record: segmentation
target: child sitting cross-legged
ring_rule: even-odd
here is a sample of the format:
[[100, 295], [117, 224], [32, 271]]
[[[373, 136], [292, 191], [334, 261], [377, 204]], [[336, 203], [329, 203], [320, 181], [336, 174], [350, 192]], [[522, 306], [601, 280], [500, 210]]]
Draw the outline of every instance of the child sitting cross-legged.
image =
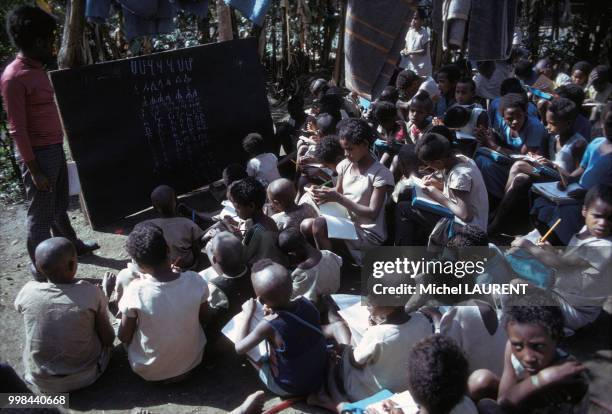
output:
[[31, 281], [25, 284], [17, 296], [15, 303], [16, 310], [23, 315], [26, 333], [24, 354], [25, 380], [43, 392], [52, 393], [73, 391], [87, 386], [95, 382], [105, 370], [108, 365], [115, 335], [107, 316], [107, 300], [100, 288], [84, 281], [75, 281], [74, 277], [77, 271], [77, 253], [75, 247], [68, 239], [57, 237], [45, 240], [36, 247], [35, 255], [37, 269], [49, 282]]
[[[488, 370], [479, 370], [473, 373], [469, 383], [489, 386], [498, 384], [497, 402], [493, 399], [483, 399], [478, 402], [479, 412], [484, 414], [513, 412], [530, 413], [585, 413], [588, 405], [588, 384], [583, 374], [587, 368], [558, 348], [558, 343], [563, 334], [563, 317], [560, 309], [548, 302], [540, 295], [523, 295], [513, 297], [507, 303], [504, 313], [505, 328], [509, 338], [505, 350], [503, 375], [500, 379]], [[472, 395], [479, 390], [470, 389]], [[480, 377], [478, 381], [474, 380], [475, 375]]]
[[[269, 358], [263, 363], [249, 360], [258, 371], [260, 378], [270, 391], [282, 397], [306, 395], [318, 389], [324, 381], [327, 362], [326, 342], [321, 330], [319, 313], [314, 305], [308, 300], [302, 297], [292, 300], [292, 282], [288, 272], [284, 267], [267, 259], [255, 263], [252, 268], [252, 282], [257, 299], [249, 299], [242, 307], [246, 316], [239, 332], [235, 347], [236, 352], [241, 355], [256, 347], [260, 342], [265, 341], [269, 344]], [[255, 311], [258, 299], [263, 304], [266, 316], [249, 333], [249, 325]]]
[[302, 296], [317, 304], [323, 295], [329, 295], [337, 292], [340, 286], [340, 270], [342, 263], [342, 258], [331, 251], [323, 250], [319, 251], [309, 244], [297, 228], [288, 228], [279, 234], [279, 248], [287, 254], [295, 268], [291, 274], [293, 282], [293, 290], [292, 297]]
[[169, 257], [169, 250], [161, 230], [151, 224], [142, 224], [135, 227], [129, 236], [126, 246], [127, 251], [144, 275], [140, 278], [132, 281], [127, 287], [119, 303], [119, 309], [122, 317], [118, 337], [127, 347], [129, 363], [136, 374], [149, 381], [178, 381], [185, 378], [202, 360], [206, 339], [202, 325], [207, 321], [209, 312], [208, 301], [209, 291], [206, 281], [198, 274], [190, 271], [177, 273], [172, 269]]
[[277, 226], [279, 231], [289, 227], [298, 228], [303, 220], [307, 218], [314, 218], [319, 215], [312, 205], [306, 203], [298, 205], [295, 201], [296, 197], [296, 192], [294, 184], [290, 180], [283, 178], [279, 178], [268, 185], [267, 192], [267, 196], [270, 207], [275, 213], [272, 217]]

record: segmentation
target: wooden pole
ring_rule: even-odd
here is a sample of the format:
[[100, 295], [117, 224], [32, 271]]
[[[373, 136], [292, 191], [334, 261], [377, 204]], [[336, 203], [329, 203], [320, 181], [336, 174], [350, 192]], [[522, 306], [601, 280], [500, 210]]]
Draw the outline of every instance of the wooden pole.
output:
[[345, 23], [347, 11], [347, 0], [341, 0], [342, 4], [342, 12], [340, 24], [339, 29], [338, 47], [336, 52], [336, 56], [334, 72], [334, 80], [336, 85], [339, 86], [341, 85], [342, 73], [344, 65], [344, 41]]
[[225, 4], [223, 0], [217, 0], [216, 8], [217, 12], [218, 26], [218, 40], [219, 42], [231, 40], [233, 39], [232, 23], [231, 16], [231, 11], [229, 7]]
[[92, 63], [87, 56], [86, 50], [89, 46], [85, 43], [85, 0], [71, 0], [67, 4], [67, 8], [61, 47], [58, 56], [58, 65], [60, 69], [73, 68]]

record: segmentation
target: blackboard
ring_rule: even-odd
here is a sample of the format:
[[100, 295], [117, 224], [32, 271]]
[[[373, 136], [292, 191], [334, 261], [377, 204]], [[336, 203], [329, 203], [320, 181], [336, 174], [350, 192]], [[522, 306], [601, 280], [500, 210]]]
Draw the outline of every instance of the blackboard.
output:
[[267, 99], [263, 72], [254, 39], [243, 39], [171, 51], [66, 70], [52, 71], [50, 75], [61, 117], [72, 155], [76, 164], [89, 219], [95, 229], [150, 206], [150, 192], [159, 184], [171, 185], [180, 195], [219, 179], [222, 169], [231, 162], [245, 162], [247, 158], [240, 141], [250, 132], [258, 132], [268, 140], [274, 135]]

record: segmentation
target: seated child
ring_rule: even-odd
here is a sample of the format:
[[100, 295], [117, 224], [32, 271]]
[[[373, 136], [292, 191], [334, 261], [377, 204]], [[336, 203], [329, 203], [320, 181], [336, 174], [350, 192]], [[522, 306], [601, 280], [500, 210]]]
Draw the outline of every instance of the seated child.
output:
[[416, 146], [413, 144], [407, 144], [402, 147], [398, 155], [400, 170], [401, 168], [402, 176], [395, 186], [392, 195], [392, 199], [395, 204], [401, 201], [411, 200], [413, 182], [411, 177], [415, 176], [419, 177], [418, 169], [420, 162], [416, 153]]
[[342, 258], [331, 251], [324, 250], [320, 251], [312, 247], [306, 240], [297, 228], [291, 227], [279, 233], [279, 248], [290, 258], [291, 264], [296, 267], [291, 274], [293, 282], [293, 289], [292, 298], [302, 296], [315, 303], [319, 302], [320, 298], [325, 295], [330, 295], [337, 292], [340, 286], [340, 270], [342, 263]]
[[[500, 113], [499, 108], [501, 97], [511, 93], [517, 93], [525, 96], [525, 90], [520, 80], [515, 77], [509, 77], [511, 78], [504, 79], [500, 88], [500, 96], [497, 97], [490, 102], [487, 111], [491, 128], [496, 131], [499, 131], [503, 122], [503, 115]], [[534, 117], [538, 117], [538, 108], [533, 102], [529, 101], [527, 105], [527, 114]]]
[[[260, 378], [271, 392], [282, 397], [306, 395], [318, 389], [324, 382], [327, 363], [327, 356], [325, 339], [321, 330], [319, 313], [313, 304], [303, 297], [291, 300], [292, 290], [292, 282], [288, 272], [284, 267], [267, 259], [255, 263], [252, 268], [252, 284], [258, 299], [249, 299], [243, 306], [245, 317], [235, 345], [235, 350], [239, 355], [243, 355], [263, 341], [269, 344], [269, 360], [262, 363], [250, 361], [258, 370]], [[249, 326], [256, 307], [256, 300], [260, 300], [267, 314], [256, 326], [250, 333]]]
[[527, 211], [527, 197], [529, 189], [534, 181], [555, 181], [555, 175], [544, 174], [538, 168], [542, 166], [552, 168], [554, 172], [559, 171], [564, 174], [569, 174], [576, 169], [587, 145], [587, 140], [574, 130], [574, 123], [577, 113], [576, 105], [570, 100], [565, 98], [555, 98], [548, 107], [546, 114], [548, 132], [550, 133], [547, 148], [544, 148], [544, 156], [535, 156], [533, 160], [522, 160], [514, 162], [510, 169], [504, 195], [496, 211], [494, 220], [490, 224], [489, 233], [494, 234], [501, 230], [503, 225], [509, 222], [509, 216], [523, 205], [523, 210]]
[[[253, 290], [250, 280], [250, 273], [244, 257], [244, 247], [240, 239], [230, 232], [220, 232], [211, 240], [209, 254], [211, 266], [198, 273], [209, 283], [210, 295], [209, 304], [219, 312], [222, 308], [227, 311], [228, 318], [240, 312], [241, 306], [248, 298], [253, 297]], [[223, 327], [223, 322], [218, 324]]]
[[400, 101], [409, 102], [419, 91], [426, 91], [434, 103], [440, 98], [440, 90], [435, 80], [430, 76], [422, 77], [416, 74], [414, 71], [406, 69], [399, 73], [396, 79], [396, 88], [399, 94]]
[[315, 118], [314, 127], [311, 131], [313, 133], [310, 137], [302, 136], [299, 139], [297, 145], [297, 164], [300, 165], [307, 164], [315, 161], [314, 153], [316, 145], [322, 137], [334, 134], [336, 129], [337, 120], [331, 115], [326, 113], [321, 113]]
[[582, 110], [585, 94], [583, 89], [575, 84], [572, 83], [563, 85], [554, 90], [559, 97], [570, 99], [575, 103], [577, 110], [577, 114], [573, 126], [575, 131], [582, 136], [588, 141], [591, 141], [592, 136], [591, 133], [591, 125], [589, 119], [583, 115]]
[[[403, 297], [393, 295], [377, 295], [372, 292], [368, 297], [369, 324], [356, 346], [339, 346], [342, 357], [330, 374], [339, 389], [344, 391], [339, 393], [321, 391], [309, 398], [309, 403], [333, 410], [344, 401], [354, 402], [370, 396], [384, 389], [394, 392], [403, 392], [408, 386], [408, 377], [406, 373], [406, 359], [398, 360], [399, 355], [407, 355], [417, 342], [433, 333], [433, 325], [424, 314], [417, 312], [410, 314], [404, 312]], [[379, 281], [386, 287], [399, 287], [403, 278], [397, 274], [388, 274]]]
[[204, 231], [194, 222], [184, 217], [177, 216], [177, 202], [176, 195], [173, 189], [166, 185], [160, 185], [154, 189], [151, 195], [152, 204], [154, 208], [162, 217], [146, 221], [160, 228], [169, 247], [171, 263], [175, 266], [184, 269], [191, 269], [196, 268], [199, 264], [200, 253], [203, 246], [202, 239], [204, 235]]
[[299, 229], [301, 222], [305, 219], [318, 217], [318, 212], [308, 203], [298, 205], [295, 201], [296, 197], [296, 192], [294, 183], [284, 178], [279, 178], [268, 185], [267, 192], [268, 201], [271, 208], [275, 213], [272, 217], [277, 226], [279, 231], [292, 227]]
[[583, 90], [587, 87], [587, 83], [589, 78], [589, 75], [592, 69], [592, 65], [588, 62], [584, 61], [579, 61], [573, 65], [571, 71], [571, 75], [572, 83], [578, 86]]
[[[431, 176], [423, 178], [423, 193], [450, 210], [454, 215], [454, 220], [460, 224], [471, 224], [486, 232], [488, 216], [488, 198], [482, 175], [472, 160], [451, 150], [451, 145], [448, 139], [437, 133], [429, 133], [423, 137], [417, 146], [417, 155], [420, 161], [435, 171], [442, 172], [445, 178], [443, 183]], [[435, 225], [441, 219], [438, 215], [417, 209], [408, 201], [398, 203], [396, 210], [396, 244], [411, 246], [424, 245]]]
[[438, 117], [442, 117], [448, 108], [455, 104], [455, 88], [457, 83], [461, 77], [461, 72], [458, 66], [454, 64], [448, 64], [441, 67], [438, 71], [435, 78], [441, 93], [441, 98], [435, 102], [434, 109], [434, 116]]
[[337, 166], [344, 158], [344, 151], [340, 144], [338, 136], [334, 135], [328, 135], [330, 136], [323, 137], [317, 145], [315, 149], [315, 158], [322, 166], [317, 173], [317, 178], [326, 182], [331, 180], [333, 185], [336, 185], [338, 177], [336, 170]]
[[500, 96], [501, 83], [507, 78], [510, 73], [511, 66], [505, 62], [485, 61], [477, 61], [476, 65], [478, 72], [473, 78], [476, 86], [476, 95], [482, 99], [492, 101]]
[[[541, 234], [545, 233], [559, 218], [563, 219], [548, 239], [554, 245], [567, 244], [571, 238], [582, 226], [584, 222], [580, 213], [582, 208], [582, 199], [586, 191], [598, 184], [608, 183], [612, 181], [612, 103], [609, 103], [604, 121], [605, 137], [593, 139], [587, 147], [578, 168], [568, 175], [562, 173], [565, 177], [565, 182], [569, 184], [578, 182], [580, 189], [572, 191], [569, 195], [576, 198], [576, 203], [558, 205], [544, 197], [536, 197], [530, 214]], [[562, 182], [557, 184], [561, 189], [565, 188]]]
[[136, 263], [144, 276], [131, 282], [127, 287], [119, 303], [119, 309], [122, 317], [118, 337], [126, 345], [130, 364], [135, 373], [148, 381], [177, 381], [186, 377], [202, 360], [206, 339], [202, 326], [207, 320], [209, 311], [208, 302], [209, 291], [206, 281], [197, 273], [190, 271], [175, 273], [171, 267], [168, 247], [160, 229], [150, 224], [136, 226], [130, 234], [126, 246], [127, 252]]
[[408, 135], [409, 140], [413, 143], [416, 143], [422, 136], [425, 130], [431, 123], [431, 116], [433, 112], [433, 102], [429, 96], [429, 95], [421, 91], [414, 96], [410, 101], [409, 106], [409, 122], [407, 123]]
[[[515, 153], [526, 154], [530, 152], [535, 153], [539, 151], [546, 136], [546, 130], [538, 119], [527, 114], [527, 100], [525, 96], [520, 94], [511, 93], [503, 96], [500, 101], [500, 112], [504, 117], [499, 131], [503, 142], [499, 142], [491, 131], [482, 135], [477, 134], [477, 137], [483, 146], [495, 151], [507, 154]], [[509, 166], [498, 163], [486, 155], [480, 154], [474, 158], [482, 174], [489, 194], [497, 200], [502, 200], [509, 172]]]
[[273, 180], [280, 178], [280, 176], [277, 165], [278, 161], [275, 155], [267, 151], [266, 144], [262, 136], [257, 133], [250, 133], [243, 139], [243, 147], [247, 154], [252, 158], [248, 161], [246, 171], [248, 176], [256, 178], [266, 187]]
[[[419, 341], [409, 353], [407, 370], [408, 376], [408, 389], [411, 395], [420, 408], [419, 412], [427, 414], [478, 414], [475, 404], [467, 396], [468, 363], [464, 353], [454, 340], [443, 335], [433, 335]], [[392, 414], [400, 414], [404, 412], [400, 410], [391, 410]]]
[[508, 336], [499, 322], [495, 308], [488, 303], [478, 299], [474, 299], [453, 307], [443, 314], [440, 323], [440, 334], [445, 335], [456, 341], [467, 357], [469, 368], [468, 372], [472, 373], [478, 369], [487, 369], [501, 377], [503, 370], [503, 355]]
[[[482, 105], [476, 101], [477, 96], [476, 93], [476, 86], [474, 80], [468, 77], [464, 77], [459, 80], [456, 85], [455, 90], [455, 98], [456, 104], [468, 108], [475, 108], [482, 109]], [[479, 125], [483, 125], [488, 126], [488, 117], [480, 117], [476, 117]], [[483, 112], [478, 112], [480, 116]]]
[[[338, 164], [337, 169], [339, 175], [338, 182], [335, 188], [320, 187], [313, 190], [314, 198], [317, 204], [328, 202], [336, 202], [345, 207], [348, 211], [355, 225], [359, 240], [344, 240], [354, 259], [359, 263], [365, 250], [380, 245], [385, 241], [387, 236], [384, 221], [384, 204], [387, 193], [394, 184], [393, 176], [390, 171], [375, 159], [369, 150], [373, 132], [371, 128], [364, 120], [351, 118], [342, 121], [339, 125], [340, 143], [346, 154], [346, 159]], [[313, 236], [317, 246], [320, 250], [333, 250], [328, 234], [325, 218], [320, 218], [304, 220], [301, 227], [302, 232], [309, 237]]]
[[555, 280], [552, 288], [554, 299], [559, 305], [563, 313], [566, 327], [576, 330], [593, 322], [599, 315], [608, 295], [612, 295], [611, 269], [612, 261], [612, 185], [601, 184], [590, 189], [586, 196], [582, 212], [586, 225], [571, 238], [564, 253], [560, 253], [548, 246], [537, 246], [525, 238], [516, 239], [512, 245], [525, 249], [543, 263], [555, 270]]
[[277, 238], [278, 229], [275, 222], [262, 211], [266, 198], [266, 191], [262, 183], [251, 177], [247, 178], [233, 183], [229, 190], [229, 197], [235, 208], [239, 218], [246, 221], [246, 231], [242, 239], [245, 247], [245, 258], [247, 262], [251, 264], [261, 259], [268, 258], [283, 265], [287, 263], [287, 257], [278, 249]]
[[390, 166], [392, 159], [398, 152], [402, 144], [406, 143], [407, 137], [406, 124], [399, 120], [396, 105], [389, 102], [380, 101], [375, 104], [374, 111], [374, 116], [378, 124], [377, 132], [379, 136], [374, 143], [374, 148], [378, 155], [381, 163], [386, 166]]
[[514, 297], [504, 312], [505, 328], [509, 338], [505, 349], [503, 373], [501, 379], [489, 371], [480, 369], [471, 375], [469, 382], [471, 386], [479, 385], [470, 389], [470, 395], [482, 395], [482, 391], [477, 387], [498, 388], [496, 395], [497, 401], [484, 399], [478, 403], [479, 413], [533, 412], [542, 413], [586, 413], [588, 383], [582, 374], [587, 368], [556, 346], [563, 335], [563, 318], [560, 309], [555, 306], [546, 306], [544, 299], [532, 295], [528, 296], [521, 296]]
[[610, 76], [610, 67], [603, 65], [598, 65], [590, 72], [588, 85], [585, 91], [587, 98], [585, 102], [597, 104], [591, 109], [590, 119], [593, 124], [603, 115], [603, 108], [612, 96], [612, 83], [609, 82]]
[[83, 388], [95, 382], [107, 368], [115, 335], [107, 317], [107, 300], [101, 289], [87, 282], [74, 280], [77, 269], [77, 254], [74, 246], [68, 239], [56, 237], [45, 240], [36, 247], [35, 256], [38, 271], [47, 278], [47, 282], [30, 281], [23, 286], [15, 301], [15, 309], [23, 315], [26, 335], [24, 353], [25, 380], [36, 387], [42, 392], [52, 393], [67, 392]]

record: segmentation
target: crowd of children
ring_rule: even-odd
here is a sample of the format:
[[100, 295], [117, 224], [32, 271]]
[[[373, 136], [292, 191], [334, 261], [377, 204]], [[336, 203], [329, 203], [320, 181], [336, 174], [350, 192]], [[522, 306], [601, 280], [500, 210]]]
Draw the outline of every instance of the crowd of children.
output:
[[[585, 367], [558, 348], [562, 338], [595, 321], [612, 289], [612, 106], [609, 68], [578, 61], [565, 75], [553, 61], [479, 62], [471, 69], [454, 64], [443, 65], [431, 78], [427, 37], [416, 14], [397, 78], [368, 108], [358, 108], [333, 85], [319, 78], [311, 84], [313, 107], [305, 112], [303, 96], [290, 99], [290, 121], [278, 126], [275, 138], [252, 133], [242, 140], [248, 162], [229, 165], [222, 174], [227, 198], [219, 215], [196, 212], [178, 202], [173, 188], [163, 185], [152, 190], [151, 202], [159, 217], [136, 225], [125, 244], [132, 262], [116, 276], [107, 273], [100, 288], [77, 279], [77, 251], [68, 238], [50, 238], [37, 245], [34, 255], [39, 280], [26, 283], [14, 303], [23, 316], [25, 325], [25, 381], [42, 392], [67, 392], [91, 385], [106, 370], [116, 338], [124, 345], [132, 370], [146, 381], [176, 382], [184, 380], [207, 356], [222, 357], [209, 343], [222, 341], [221, 328], [239, 313], [233, 352], [247, 355], [267, 389], [278, 396], [308, 396], [308, 403], [336, 411], [385, 389], [398, 393], [408, 391], [422, 413], [584, 412], [589, 401]], [[454, 306], [421, 307], [425, 298], [393, 305], [369, 295], [367, 329], [355, 338], [329, 295], [339, 292], [343, 276], [360, 268], [368, 251], [379, 246], [428, 246], [463, 248], [476, 245], [487, 248], [529, 285], [529, 295], [520, 299], [489, 296]], [[296, 168], [279, 170], [280, 143]], [[519, 251], [534, 273], [530, 274], [511, 266]], [[542, 76], [549, 78], [554, 90], [538, 90]], [[251, 352], [263, 343], [266, 353], [255, 359]], [[397, 414], [403, 410], [387, 400], [386, 409]], [[495, 245], [512, 244], [507, 257]]]

